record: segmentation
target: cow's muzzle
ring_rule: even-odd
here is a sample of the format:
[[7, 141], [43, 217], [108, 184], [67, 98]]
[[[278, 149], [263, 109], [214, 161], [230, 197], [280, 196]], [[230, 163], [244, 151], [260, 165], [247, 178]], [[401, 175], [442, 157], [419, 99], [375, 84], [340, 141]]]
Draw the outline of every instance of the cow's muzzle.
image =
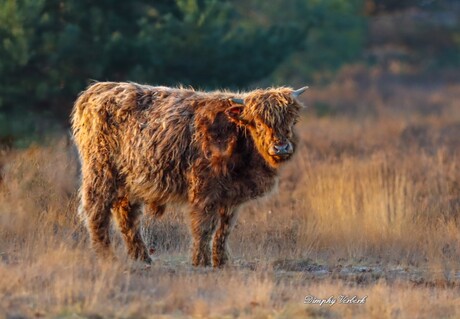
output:
[[293, 147], [291, 143], [289, 142], [285, 142], [287, 143], [282, 143], [274, 144], [270, 147], [269, 151], [269, 155], [274, 156], [288, 156], [292, 154], [293, 152]]

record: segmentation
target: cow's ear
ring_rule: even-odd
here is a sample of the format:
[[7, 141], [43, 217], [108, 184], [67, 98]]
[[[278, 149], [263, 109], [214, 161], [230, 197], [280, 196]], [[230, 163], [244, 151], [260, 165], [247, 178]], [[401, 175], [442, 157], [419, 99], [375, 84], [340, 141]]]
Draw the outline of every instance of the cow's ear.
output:
[[230, 99], [232, 106], [228, 107], [225, 111], [225, 113], [230, 120], [236, 123], [241, 125], [245, 124], [246, 121], [242, 118], [242, 116], [244, 109], [244, 103], [243, 99], [234, 98]]
[[244, 108], [243, 106], [231, 106], [225, 110], [225, 113], [229, 119], [237, 123], [238, 124], [244, 124], [244, 121], [242, 117], [243, 112]]

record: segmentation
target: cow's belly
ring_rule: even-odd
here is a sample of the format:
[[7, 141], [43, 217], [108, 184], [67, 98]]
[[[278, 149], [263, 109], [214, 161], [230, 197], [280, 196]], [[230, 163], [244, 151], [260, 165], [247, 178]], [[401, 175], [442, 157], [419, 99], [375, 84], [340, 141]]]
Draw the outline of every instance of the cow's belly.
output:
[[125, 169], [124, 179], [128, 196], [134, 200], [138, 200], [146, 202], [155, 202], [161, 204], [165, 204], [173, 202], [182, 202], [186, 200], [187, 188], [183, 173], [179, 167], [179, 165], [173, 166], [169, 165], [172, 163], [150, 163], [140, 167], [138, 166]]

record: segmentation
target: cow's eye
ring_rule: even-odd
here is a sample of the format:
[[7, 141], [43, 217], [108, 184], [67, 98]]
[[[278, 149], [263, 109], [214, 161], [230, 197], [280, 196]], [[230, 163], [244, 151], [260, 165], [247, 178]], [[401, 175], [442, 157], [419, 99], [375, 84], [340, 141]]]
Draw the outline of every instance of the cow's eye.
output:
[[256, 128], [258, 129], [262, 129], [263, 127], [263, 126], [260, 122], [256, 122]]

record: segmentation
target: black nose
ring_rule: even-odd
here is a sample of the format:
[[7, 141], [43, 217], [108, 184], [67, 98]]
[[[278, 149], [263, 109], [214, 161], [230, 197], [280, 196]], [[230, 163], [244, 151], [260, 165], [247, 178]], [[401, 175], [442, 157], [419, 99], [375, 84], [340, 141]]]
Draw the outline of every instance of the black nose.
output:
[[278, 144], [276, 145], [275, 143], [274, 147], [277, 152], [286, 152], [289, 146], [288, 142], [283, 144]]
[[285, 143], [282, 143], [274, 144], [272, 148], [272, 155], [287, 155], [292, 154], [293, 151], [292, 146], [289, 142]]

